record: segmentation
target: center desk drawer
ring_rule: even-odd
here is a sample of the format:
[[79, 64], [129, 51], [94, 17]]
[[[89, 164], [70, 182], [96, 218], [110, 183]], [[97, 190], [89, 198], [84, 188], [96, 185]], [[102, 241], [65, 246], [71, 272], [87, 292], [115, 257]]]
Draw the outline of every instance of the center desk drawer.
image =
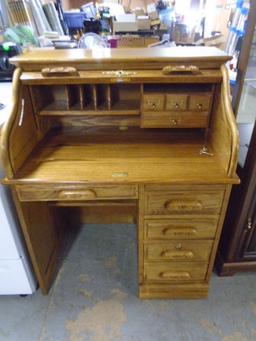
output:
[[224, 190], [200, 190], [195, 187], [189, 191], [170, 190], [156, 191], [146, 191], [145, 198], [145, 215], [163, 215], [186, 214], [219, 214], [223, 200]]
[[145, 280], [149, 281], [166, 282], [180, 282], [189, 281], [204, 280], [207, 272], [208, 265], [207, 263], [193, 262], [149, 262], [144, 264], [144, 276]]
[[91, 186], [89, 185], [77, 187], [73, 186], [67, 187], [69, 186], [44, 186], [28, 185], [20, 186], [16, 186], [19, 199], [22, 201], [59, 201], [88, 200], [121, 199], [136, 199], [138, 195], [138, 190], [136, 185], [112, 185], [100, 186], [95, 185]]

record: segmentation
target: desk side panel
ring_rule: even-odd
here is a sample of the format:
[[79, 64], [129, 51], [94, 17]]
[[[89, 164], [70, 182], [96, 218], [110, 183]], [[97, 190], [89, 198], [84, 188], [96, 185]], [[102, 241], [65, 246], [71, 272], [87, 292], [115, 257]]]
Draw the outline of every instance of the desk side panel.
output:
[[59, 255], [60, 239], [61, 234], [59, 233], [60, 223], [60, 219], [56, 217], [54, 211], [46, 203], [32, 202], [19, 202], [15, 189], [13, 189], [12, 192], [15, 204], [20, 222], [27, 246], [34, 270], [41, 289], [44, 294], [47, 294], [52, 283], [56, 269], [57, 259]]
[[20, 78], [22, 72], [20, 69], [16, 69], [13, 79], [13, 107], [9, 118], [4, 126], [1, 138], [1, 157], [3, 162], [5, 173], [8, 178], [13, 178], [20, 168], [38, 142], [38, 136], [37, 125], [35, 119], [28, 89], [26, 86], [22, 86]]
[[223, 77], [223, 81], [215, 98], [213, 112], [210, 127], [210, 135], [209, 137], [210, 143], [219, 159], [222, 166], [227, 173], [228, 177], [236, 177], [236, 168], [238, 157], [239, 139], [237, 127], [234, 114], [231, 106], [229, 80], [227, 70], [224, 64], [221, 69]]

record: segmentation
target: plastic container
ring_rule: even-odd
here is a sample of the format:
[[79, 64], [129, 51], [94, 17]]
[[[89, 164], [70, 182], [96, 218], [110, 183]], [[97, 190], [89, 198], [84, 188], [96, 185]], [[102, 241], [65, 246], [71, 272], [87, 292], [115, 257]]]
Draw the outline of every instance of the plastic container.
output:
[[76, 30], [83, 29], [84, 27], [84, 21], [86, 18], [86, 14], [82, 12], [64, 12], [63, 15], [64, 20], [69, 30]]

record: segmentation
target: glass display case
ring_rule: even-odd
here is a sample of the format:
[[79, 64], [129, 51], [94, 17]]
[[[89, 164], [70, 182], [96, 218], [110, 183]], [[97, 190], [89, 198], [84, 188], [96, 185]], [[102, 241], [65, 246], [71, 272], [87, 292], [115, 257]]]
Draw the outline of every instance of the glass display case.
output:
[[237, 172], [241, 180], [241, 184], [233, 188], [225, 221], [220, 244], [216, 261], [217, 268], [219, 275], [224, 276], [232, 275], [239, 271], [256, 271], [256, 123], [256, 28], [256, 3], [251, 2], [251, 7], [248, 22], [248, 27], [247, 34], [242, 46], [238, 74], [238, 80], [233, 91], [233, 105], [237, 120], [240, 136], [240, 141], [239, 160]]
[[240, 135], [240, 151], [239, 164], [242, 168], [244, 166], [246, 158], [252, 135], [253, 129], [255, 123], [256, 117], [256, 30], [255, 28], [252, 41], [247, 68], [245, 74], [244, 82], [241, 94], [240, 102], [238, 108], [237, 117], [237, 121], [239, 129]]

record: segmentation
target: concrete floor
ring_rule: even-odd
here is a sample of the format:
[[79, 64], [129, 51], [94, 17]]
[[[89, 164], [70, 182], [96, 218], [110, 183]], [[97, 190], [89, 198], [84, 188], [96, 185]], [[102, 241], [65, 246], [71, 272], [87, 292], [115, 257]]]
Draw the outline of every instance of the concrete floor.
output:
[[12, 296], [0, 296], [0, 341], [145, 341], [204, 341], [256, 341], [256, 273], [240, 274], [227, 278], [212, 277], [210, 294], [208, 300], [139, 300], [136, 295], [137, 291], [136, 278], [136, 231], [134, 225], [87, 225], [80, 230], [64, 260], [60, 271], [48, 296], [43, 296], [39, 290], [34, 295], [23, 298]]

